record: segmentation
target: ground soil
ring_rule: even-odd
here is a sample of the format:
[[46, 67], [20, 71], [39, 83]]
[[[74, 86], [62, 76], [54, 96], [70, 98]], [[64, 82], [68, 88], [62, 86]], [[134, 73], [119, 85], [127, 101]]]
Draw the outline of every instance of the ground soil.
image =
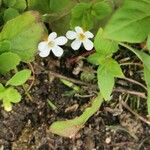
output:
[[[79, 79], [79, 76], [72, 75], [72, 67], [65, 65], [64, 61], [52, 58], [50, 59], [40, 59], [36, 60], [36, 63], [32, 63], [35, 73], [35, 77], [34, 85], [29, 92], [32, 98], [32, 100], [29, 99], [27, 95], [24, 94], [22, 101], [20, 103], [13, 106], [13, 110], [10, 112], [5, 112], [1, 106], [0, 111], [0, 150], [150, 150], [150, 126], [140, 120], [127, 110], [123, 106], [119, 105], [119, 99], [122, 93], [113, 93], [112, 101], [103, 103], [103, 104], [97, 113], [88, 120], [83, 129], [81, 129], [75, 137], [71, 139], [58, 136], [53, 134], [49, 132], [49, 127], [54, 121], [59, 120], [70, 119], [80, 115], [90, 101], [92, 97], [88, 98], [81, 98], [73, 96], [67, 97], [62, 95], [67, 91], [72, 90], [65, 85], [57, 78], [54, 79], [48, 75], [48, 73], [43, 71], [42, 68], [56, 72], [69, 77]], [[141, 104], [139, 108], [134, 110], [142, 116], [146, 116], [146, 101], [142, 99], [139, 104]], [[58, 108], [54, 111], [48, 104], [47, 100], [49, 100]], [[139, 77], [134, 74], [135, 70], [135, 67], [130, 68], [130, 72], [133, 72], [132, 77], [136, 76], [137, 79]], [[143, 90], [136, 85], [131, 88], [141, 91]], [[128, 72], [129, 68], [124, 67], [124, 72]], [[70, 108], [76, 108], [71, 106], [79, 106], [75, 109], [67, 109]], [[24, 91], [21, 88], [18, 89], [22, 92]], [[130, 87], [130, 84], [125, 85]], [[134, 97], [131, 97], [131, 101]]]

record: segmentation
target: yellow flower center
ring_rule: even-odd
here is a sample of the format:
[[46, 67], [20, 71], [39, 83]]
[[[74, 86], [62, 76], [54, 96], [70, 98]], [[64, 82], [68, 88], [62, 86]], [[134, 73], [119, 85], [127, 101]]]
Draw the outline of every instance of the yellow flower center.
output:
[[86, 36], [82, 33], [79, 34], [79, 38], [82, 42], [83, 41], [86, 39]]
[[54, 47], [55, 43], [53, 41], [49, 41], [48, 44], [48, 45], [50, 48]]

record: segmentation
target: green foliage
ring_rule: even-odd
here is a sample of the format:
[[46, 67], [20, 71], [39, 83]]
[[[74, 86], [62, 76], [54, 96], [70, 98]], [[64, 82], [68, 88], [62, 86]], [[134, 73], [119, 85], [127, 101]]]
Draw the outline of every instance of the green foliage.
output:
[[[66, 6], [60, 10], [59, 11], [50, 13], [51, 14], [45, 14], [43, 18], [44, 18], [44, 21], [50, 23], [50, 28], [53, 29], [51, 30], [56, 32], [60, 35], [65, 35], [68, 30], [70, 29], [70, 25], [71, 11], [74, 6], [75, 6], [76, 2], [77, 1], [69, 1], [69, 3], [66, 3]], [[47, 17], [45, 16], [47, 15]]]
[[118, 44], [117, 42], [112, 40], [106, 39], [104, 38], [103, 33], [103, 29], [101, 28], [100, 27], [99, 31], [98, 31], [96, 36], [94, 40], [94, 45], [96, 52], [101, 54], [103, 55], [107, 55], [105, 56], [110, 55], [111, 55], [119, 49]]
[[112, 11], [112, 10], [109, 4], [104, 1], [99, 2], [95, 3], [94, 3], [92, 7], [92, 12], [91, 12], [93, 16], [97, 18], [99, 20], [100, 20], [108, 16]]
[[60, 0], [50, 0], [50, 9], [52, 12], [56, 12], [62, 9], [68, 4], [70, 0], [62, 0], [64, 1]]
[[45, 1], [37, 0], [28, 0], [29, 9], [36, 10], [40, 11], [42, 14], [46, 13], [50, 14], [49, 13], [53, 12], [57, 12], [61, 10], [62, 9], [67, 6], [70, 1], [71, 0], [62, 0], [64, 1], [60, 0], [43, 0]]
[[115, 81], [115, 77], [121, 78], [125, 77], [124, 76], [121, 69], [119, 65], [115, 60], [111, 59], [107, 59], [104, 63], [100, 65], [97, 71], [98, 85], [100, 89], [102, 95], [105, 100], [109, 100], [114, 86]]
[[17, 0], [3, 0], [4, 5], [8, 6], [6, 7], [11, 7], [15, 5], [16, 1]]
[[118, 41], [133, 43], [138, 43], [143, 42], [150, 32], [150, 27], [149, 29], [150, 23], [150, 10], [149, 12], [150, 5], [150, 1], [148, 0], [125, 0], [125, 1], [121, 8], [119, 9], [118, 9], [109, 22], [106, 26], [104, 30], [104, 35], [106, 38]]
[[80, 26], [84, 28], [86, 30], [91, 29], [93, 27], [93, 23], [92, 19], [93, 21], [93, 16], [91, 14], [91, 3], [80, 3], [76, 5], [72, 10], [72, 14], [71, 21], [70, 23], [72, 28], [74, 28], [76, 26]]
[[21, 96], [19, 92], [15, 89], [12, 87], [6, 88], [5, 89], [1, 83], [0, 86], [0, 100], [4, 101], [3, 102], [3, 106], [6, 111], [11, 111], [12, 109], [12, 103], [16, 103], [20, 102], [21, 98]]
[[77, 132], [81, 129], [90, 117], [97, 111], [98, 111], [98, 110], [101, 105], [103, 101], [103, 99], [101, 95], [100, 94], [91, 102], [91, 106], [85, 109], [83, 113], [83, 114], [78, 117], [77, 117], [74, 119], [63, 121], [57, 121], [53, 123], [52, 124], [50, 127], [50, 132], [51, 132], [58, 135], [71, 138], [75, 136]]
[[5, 10], [4, 13], [4, 17], [3, 15], [4, 22], [8, 22], [7, 21], [12, 19], [18, 16], [19, 14], [18, 10], [17, 10], [13, 8], [9, 8]]
[[2, 4], [2, 0], [0, 0], [0, 8]]
[[100, 55], [102, 54], [95, 52], [97, 53], [95, 53], [91, 55], [87, 58], [88, 62], [90, 62], [90, 63], [95, 65], [99, 65], [103, 63], [107, 57], [104, 55]]
[[44, 14], [45, 13], [49, 13], [50, 11], [50, 0], [27, 0], [29, 9], [34, 10], [40, 11], [39, 12]]
[[[5, 86], [5, 88], [0, 82], [0, 99], [3, 103], [3, 106], [6, 111], [10, 111], [12, 110], [12, 106], [13, 104], [11, 103], [17, 103], [21, 101], [21, 97], [22, 97], [20, 94], [13, 86], [17, 86], [22, 85], [28, 80], [31, 74], [31, 71], [27, 69], [25, 69], [23, 70], [18, 72], [9, 80], [7, 82]], [[7, 86], [9, 85], [10, 87]]]
[[27, 7], [26, 0], [16, 0], [16, 2], [13, 6], [13, 8], [17, 9], [19, 12], [23, 12], [26, 8]]
[[9, 10], [9, 8], [12, 8], [18, 10], [20, 12], [24, 11], [26, 7], [26, 0], [3, 0], [3, 2], [6, 8], [7, 6]]
[[125, 47], [130, 50], [137, 55], [140, 60], [144, 63], [144, 67], [145, 65], [150, 71], [150, 55], [146, 54], [146, 53], [133, 48], [125, 44], [121, 43], [119, 44]]
[[[70, 23], [70, 13], [72, 8], [76, 3], [76, 1], [69, 0], [61, 1], [59, 0], [55, 1], [57, 0], [52, 1], [48, 0], [40, 1], [42, 0], [28, 0], [28, 9], [33, 10], [39, 11], [39, 12], [44, 15], [42, 17], [43, 21], [49, 23], [51, 30], [56, 32], [61, 35], [62, 34], [64, 34], [69, 30], [70, 26], [69, 21]], [[58, 8], [54, 5], [57, 5], [60, 4]], [[59, 3], [57, 2], [59, 1]]]
[[102, 19], [109, 15], [111, 11], [112, 11], [110, 6], [107, 2], [103, 1], [102, 2], [92, 3], [94, 2], [88, 3], [78, 3], [72, 10], [72, 14], [70, 23], [72, 28], [74, 28], [76, 26], [80, 26], [84, 28], [85, 30], [89, 30], [93, 28], [94, 24], [95, 16], [98, 20], [101, 19]]
[[150, 33], [149, 33], [147, 41], [147, 47], [150, 53]]
[[4, 41], [0, 41], [0, 54], [4, 53], [2, 52], [10, 51], [11, 47], [11, 42], [7, 40], [2, 40]]
[[11, 52], [7, 52], [0, 55], [0, 73], [4, 74], [5, 73], [6, 73], [11, 70], [16, 68], [16, 67], [20, 62], [20, 57], [16, 54]]
[[11, 79], [7, 81], [6, 86], [9, 85], [16, 86], [23, 85], [29, 78], [31, 74], [31, 71], [27, 69], [23, 69], [25, 70], [22, 70], [16, 73]]
[[9, 20], [13, 19], [19, 15], [21, 13], [27, 8], [26, 0], [1, 0], [0, 3], [0, 25], [2, 25], [8, 21]]
[[[148, 115], [150, 115], [150, 70], [145, 64], [144, 67], [144, 76], [147, 86], [148, 90], [147, 88], [147, 103], [148, 111]], [[149, 55], [149, 57], [150, 57], [150, 56]]]
[[[99, 26], [105, 26], [104, 29], [100, 28], [94, 40], [95, 53], [88, 57], [88, 61], [98, 67], [97, 73], [98, 85], [102, 96], [98, 96], [92, 103], [92, 106], [86, 109], [80, 117], [71, 120], [54, 122], [50, 128], [51, 132], [67, 137], [72, 137], [84, 124], [92, 114], [97, 111], [104, 97], [105, 100], [109, 100], [115, 83], [115, 78], [123, 78], [124, 76], [119, 64], [112, 58], [115, 52], [119, 49], [119, 45], [123, 46], [129, 49], [137, 55], [143, 63], [144, 67], [144, 76], [147, 87], [147, 97], [148, 113], [150, 116], [150, 55], [119, 42], [136, 43], [147, 42], [147, 47], [150, 53], [150, 0], [80, 0], [80, 2], [73, 0], [0, 0], [0, 25], [2, 25], [0, 29], [0, 73], [4, 75], [11, 70], [16, 68], [17, 65], [22, 61], [27, 63], [34, 60], [34, 57], [37, 51], [38, 44], [42, 39], [44, 31], [44, 27], [38, 13], [33, 11], [30, 11], [23, 13], [25, 10], [35, 10], [41, 13], [43, 21], [48, 23], [50, 30], [57, 32], [57, 34], [65, 34], [70, 28], [74, 28], [76, 26], [81, 26], [85, 30], [91, 30], [96, 31]], [[12, 103], [17, 103], [21, 100], [21, 96], [13, 86], [18, 86], [24, 84], [29, 78], [31, 74], [31, 70], [25, 69], [15, 74], [11, 79], [6, 82], [5, 87], [0, 83], [0, 100], [2, 101], [4, 109], [8, 111], [12, 110]], [[96, 74], [87, 71], [81, 74], [81, 79], [88, 81], [94, 78]], [[63, 83], [78, 93], [81, 89], [79, 87], [65, 80], [61, 80]], [[115, 12], [112, 16], [110, 16], [113, 8], [119, 7], [121, 2], [123, 4]], [[109, 21], [105, 20], [105, 23], [103, 19], [108, 19], [111, 17]], [[112, 5], [117, 3], [117, 7], [113, 6]]]
[[11, 44], [11, 48], [12, 49], [8, 50], [19, 55], [22, 61], [27, 62], [28, 62], [32, 61], [37, 50], [37, 45], [39, 41], [40, 41], [43, 34], [43, 26], [40, 21], [39, 16], [36, 12], [30, 11], [28, 12], [27, 12], [22, 15], [20, 15], [14, 19], [7, 22], [4, 26], [0, 34], [0, 42], [6, 40], [8, 40]]
[[109, 57], [111, 57], [113, 53], [117, 51], [119, 47], [117, 42], [112, 40], [106, 39], [103, 36], [103, 30], [100, 28], [94, 40], [94, 44], [96, 52], [97, 53], [95, 53], [88, 57], [88, 61], [93, 64], [98, 65], [99, 65], [97, 72], [98, 84], [100, 90], [102, 95], [103, 96], [105, 100], [109, 100], [115, 83], [115, 79], [116, 77], [123, 78], [124, 76], [120, 67], [118, 63], [114, 60]]

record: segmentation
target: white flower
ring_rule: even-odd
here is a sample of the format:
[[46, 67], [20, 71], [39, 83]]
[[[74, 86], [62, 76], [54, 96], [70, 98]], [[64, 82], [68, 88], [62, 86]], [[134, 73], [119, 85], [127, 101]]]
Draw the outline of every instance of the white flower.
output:
[[72, 49], [77, 50], [81, 47], [82, 43], [83, 43], [84, 48], [89, 51], [90, 50], [92, 50], [94, 46], [93, 42], [90, 40], [89, 39], [94, 37], [94, 35], [89, 31], [84, 32], [82, 28], [78, 26], [76, 28], [75, 26], [75, 31], [69, 31], [66, 33], [66, 37], [71, 40], [75, 39], [72, 43], [71, 45]]
[[61, 57], [63, 53], [63, 49], [59, 46], [61, 46], [67, 43], [67, 41], [68, 41], [66, 37], [64, 36], [57, 37], [57, 33], [53, 32], [48, 36], [48, 40], [46, 41], [44, 41], [40, 42], [38, 46], [39, 54], [41, 57], [47, 57], [50, 53], [50, 51], [52, 51], [56, 57]]

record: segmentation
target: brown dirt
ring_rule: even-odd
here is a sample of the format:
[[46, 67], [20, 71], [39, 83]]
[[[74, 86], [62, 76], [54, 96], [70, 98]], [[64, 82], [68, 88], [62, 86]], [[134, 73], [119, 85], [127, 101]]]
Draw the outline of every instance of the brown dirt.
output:
[[[1, 107], [0, 112], [0, 150], [150, 150], [150, 127], [132, 115], [129, 111], [118, 105], [119, 101], [119, 95], [114, 93], [112, 101], [103, 104], [99, 111], [92, 117], [88, 121], [85, 126], [73, 139], [65, 138], [55, 135], [49, 132], [49, 127], [51, 123], [57, 120], [69, 119], [80, 115], [88, 103], [91, 98], [78, 98], [73, 96], [69, 97], [63, 97], [64, 92], [71, 90], [64, 85], [57, 79], [53, 80], [49, 78], [48, 74], [41, 70], [38, 66], [55, 71], [68, 76], [75, 77], [74, 75], [71, 75], [72, 68], [67, 69], [63, 62], [52, 59], [51, 61], [45, 60], [42, 63], [42, 60], [37, 60], [37, 64], [33, 64], [34, 67], [36, 78], [34, 85], [30, 91], [30, 95], [33, 97], [31, 102], [25, 94], [21, 102], [13, 107], [13, 111], [9, 112], [5, 112]], [[145, 101], [143, 100], [138, 112], [142, 115], [145, 115]], [[49, 105], [47, 101], [48, 99], [57, 106], [57, 110], [53, 110]], [[76, 109], [67, 109], [75, 105], [79, 107]], [[137, 86], [132, 87], [133, 89], [137, 89]], [[134, 72], [134, 68], [129, 70]], [[131, 101], [132, 99], [135, 97], [131, 97]], [[129, 84], [126, 86], [130, 86]]]

